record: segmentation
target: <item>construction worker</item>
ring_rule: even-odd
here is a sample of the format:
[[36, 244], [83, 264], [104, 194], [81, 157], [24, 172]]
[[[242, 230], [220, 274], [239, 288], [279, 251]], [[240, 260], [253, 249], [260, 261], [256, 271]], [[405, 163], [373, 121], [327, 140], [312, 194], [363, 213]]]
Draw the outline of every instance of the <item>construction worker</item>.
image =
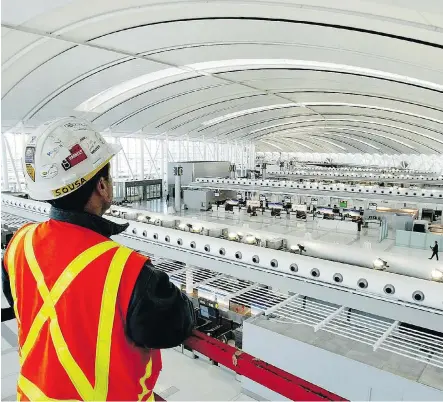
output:
[[17, 317], [20, 358], [20, 373], [18, 381], [18, 400], [116, 400], [137, 401], [154, 400], [153, 390], [161, 369], [160, 349], [178, 346], [190, 335], [195, 323], [194, 309], [190, 300], [170, 282], [166, 274], [155, 269], [148, 258], [109, 239], [122, 232], [129, 226], [115, 223], [101, 217], [112, 204], [113, 187], [110, 175], [110, 160], [121, 148], [110, 144], [86, 122], [73, 118], [62, 118], [45, 124], [39, 128], [26, 145], [23, 161], [28, 190], [31, 198], [48, 201], [52, 206], [49, 220], [39, 224], [29, 224], [18, 230], [9, 244], [2, 263], [3, 290]]

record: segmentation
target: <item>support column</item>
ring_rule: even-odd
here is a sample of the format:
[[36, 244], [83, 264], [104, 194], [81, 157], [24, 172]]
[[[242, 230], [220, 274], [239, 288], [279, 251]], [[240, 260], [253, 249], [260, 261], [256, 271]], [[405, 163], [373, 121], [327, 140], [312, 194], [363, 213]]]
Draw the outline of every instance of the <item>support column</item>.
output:
[[8, 169], [7, 150], [6, 152], [5, 134], [3, 133], [1, 134], [0, 134], [2, 138], [1, 139], [2, 143], [1, 144], [2, 169], [2, 191], [9, 191], [9, 184]]
[[194, 286], [193, 277], [193, 272], [191, 268], [189, 268], [186, 272], [186, 293], [190, 295], [192, 295]]
[[19, 176], [17, 167], [14, 160], [13, 155], [10, 148], [9, 143], [6, 137], [3, 137], [5, 146], [6, 144], [6, 149], [8, 154], [10, 158], [11, 163], [13, 168], [16, 179], [17, 185], [17, 191], [21, 192], [23, 190], [22, 189], [20, 181], [20, 176]]
[[244, 177], [245, 175], [245, 158], [244, 160], [245, 152], [245, 145], [246, 144], [242, 143], [241, 148], [241, 166], [240, 173], [241, 177]]
[[175, 187], [175, 209], [177, 213], [180, 213], [181, 209], [181, 177], [183, 174], [183, 167], [179, 166], [175, 166], [177, 167], [174, 167]]
[[140, 160], [141, 164], [140, 173], [140, 179], [143, 180], [145, 175], [144, 162], [144, 142], [143, 138], [141, 138], [139, 139], [140, 153]]
[[164, 197], [168, 192], [167, 167], [167, 158], [168, 152], [167, 137], [166, 135], [166, 139], [163, 139], [159, 140], [161, 144], [161, 160], [160, 164], [162, 184], [162, 188], [163, 192], [162, 197]]
[[[116, 179], [118, 179], [120, 175], [119, 157], [119, 154], [117, 154], [114, 161], [116, 161], [111, 165], [114, 166], [114, 172], [113, 177]], [[116, 137], [114, 137], [114, 144], [118, 145], [118, 142]]]
[[236, 177], [236, 166], [235, 164], [231, 164], [230, 167], [230, 177], [231, 179], [235, 179]]
[[266, 162], [265, 164], [264, 162], [262, 165], [262, 179], [265, 180], [266, 180], [267, 166]]

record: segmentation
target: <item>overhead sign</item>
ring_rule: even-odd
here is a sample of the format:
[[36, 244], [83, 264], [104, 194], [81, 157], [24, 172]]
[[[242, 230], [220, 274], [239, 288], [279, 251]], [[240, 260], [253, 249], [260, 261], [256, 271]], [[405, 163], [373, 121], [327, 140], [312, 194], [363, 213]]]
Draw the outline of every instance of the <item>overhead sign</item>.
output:
[[285, 198], [284, 201], [284, 203], [288, 204], [291, 203], [291, 198]]
[[371, 210], [377, 210], [377, 203], [369, 203], [368, 209]]
[[339, 202], [339, 206], [342, 208], [347, 208], [347, 201], [342, 200]]
[[241, 199], [242, 198], [242, 194], [241, 193], [237, 193], [237, 199]]
[[318, 205], [318, 199], [316, 198], [311, 198], [311, 205]]
[[183, 174], [183, 167], [179, 166], [180, 167], [174, 167], [173, 170], [174, 176], [182, 176]]
[[221, 194], [217, 191], [215, 191], [214, 194], [215, 197], [219, 197], [220, 195]]
[[260, 195], [260, 201], [266, 201], [266, 196], [264, 195]]

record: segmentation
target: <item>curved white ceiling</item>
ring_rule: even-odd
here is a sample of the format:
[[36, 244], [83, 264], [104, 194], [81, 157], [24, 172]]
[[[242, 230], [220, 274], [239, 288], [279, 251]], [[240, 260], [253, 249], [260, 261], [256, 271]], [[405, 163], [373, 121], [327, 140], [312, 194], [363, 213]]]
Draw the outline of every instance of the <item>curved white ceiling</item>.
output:
[[399, 154], [437, 154], [443, 152], [443, 2], [439, 0], [345, 0], [245, 0], [241, 2], [226, 0], [213, 1], [93, 0], [2, 0], [2, 131], [13, 130], [20, 123], [32, 127], [54, 117], [76, 115], [92, 120], [102, 131], [107, 129], [126, 135], [136, 132], [151, 135], [185, 136], [223, 141], [254, 141], [258, 151], [287, 152], [343, 152]]

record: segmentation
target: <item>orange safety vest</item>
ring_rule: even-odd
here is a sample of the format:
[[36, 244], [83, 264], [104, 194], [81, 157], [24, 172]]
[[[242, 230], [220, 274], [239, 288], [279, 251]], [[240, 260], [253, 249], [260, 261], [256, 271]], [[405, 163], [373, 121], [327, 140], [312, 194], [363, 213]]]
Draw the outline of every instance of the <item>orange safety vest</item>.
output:
[[136, 280], [147, 258], [91, 230], [73, 224], [52, 220], [39, 224], [29, 224], [20, 229], [13, 237], [5, 254], [4, 263], [9, 276], [14, 308], [18, 323], [19, 351], [21, 369], [18, 381], [18, 399], [35, 401], [46, 400], [114, 400], [139, 401], [154, 400], [153, 389], [161, 369], [160, 350], [145, 350], [135, 347], [125, 335], [125, 325], [128, 307]]

